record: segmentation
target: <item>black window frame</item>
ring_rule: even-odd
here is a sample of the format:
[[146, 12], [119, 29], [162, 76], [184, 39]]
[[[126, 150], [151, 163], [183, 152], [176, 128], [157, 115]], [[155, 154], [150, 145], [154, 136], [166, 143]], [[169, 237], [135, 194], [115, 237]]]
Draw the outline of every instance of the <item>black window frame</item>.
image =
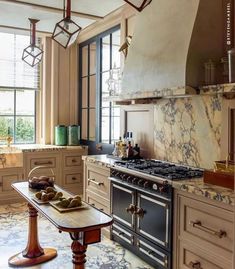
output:
[[[115, 144], [111, 144], [111, 131], [112, 125], [111, 127], [112, 114], [111, 110], [112, 110], [113, 105], [110, 101], [109, 108], [110, 112], [109, 121], [109, 143], [101, 143], [101, 134], [102, 130], [101, 123], [102, 116], [101, 112], [102, 106], [101, 107], [102, 101], [102, 39], [110, 34], [110, 41], [112, 41], [112, 33], [113, 33], [121, 29], [120, 24], [115, 26], [87, 40], [79, 44], [78, 48], [79, 62], [79, 75], [78, 73], [79, 81], [78, 89], [80, 94], [78, 94], [79, 98], [78, 102], [79, 106], [79, 116], [81, 129], [80, 130], [81, 140], [81, 144], [88, 145], [89, 147], [89, 154], [101, 154], [108, 153], [110, 154], [113, 150]], [[84, 78], [82, 75], [82, 47], [88, 46], [93, 43], [96, 43], [96, 77], [96, 124], [95, 141], [89, 140], [89, 109], [90, 111], [89, 104], [89, 97], [87, 101], [88, 112], [87, 119], [87, 139], [82, 139], [82, 78]], [[87, 77], [91, 76], [89, 75], [90, 66], [90, 54], [88, 48], [88, 58], [87, 71], [88, 69]], [[112, 67], [112, 42], [110, 42], [110, 70]], [[89, 96], [89, 79], [88, 82], [88, 89], [87, 96]], [[99, 149], [97, 149], [97, 144], [99, 144]]]

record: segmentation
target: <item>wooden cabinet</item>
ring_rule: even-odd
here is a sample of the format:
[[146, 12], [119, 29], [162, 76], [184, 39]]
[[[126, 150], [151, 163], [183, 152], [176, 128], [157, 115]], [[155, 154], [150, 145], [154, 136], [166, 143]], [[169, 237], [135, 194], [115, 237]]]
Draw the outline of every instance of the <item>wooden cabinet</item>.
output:
[[[86, 202], [100, 210], [108, 214], [110, 214], [110, 182], [108, 178], [110, 174], [110, 169], [96, 164], [85, 161], [84, 164], [84, 198]], [[105, 228], [104, 230], [103, 228], [103, 233], [108, 236], [109, 236], [109, 228]]]
[[71, 150], [63, 151], [62, 154], [62, 187], [71, 192], [75, 194], [82, 194], [83, 192], [83, 176], [82, 155], [87, 155], [87, 150], [81, 149], [77, 150]]
[[42, 166], [42, 168], [34, 170], [31, 175], [32, 176], [36, 175], [34, 176], [41, 175], [50, 176], [54, 174], [55, 178], [55, 183], [59, 185], [61, 185], [62, 181], [60, 175], [60, 169], [61, 165], [60, 156], [60, 152], [58, 151], [38, 151], [40, 152], [34, 151], [36, 152], [25, 152], [23, 153], [24, 171], [25, 180], [27, 180], [29, 175], [30, 171], [36, 167]]
[[12, 189], [11, 184], [17, 182], [22, 181], [23, 179], [23, 168], [19, 167], [20, 168], [16, 167], [17, 168], [6, 168], [0, 169], [0, 203], [4, 203], [15, 202], [19, 200], [19, 197], [16, 192]]
[[233, 215], [233, 207], [225, 204], [184, 192], [176, 191], [174, 206], [175, 206], [174, 243], [174, 269], [198, 268], [215, 269], [232, 269], [233, 245], [233, 228], [234, 224]]

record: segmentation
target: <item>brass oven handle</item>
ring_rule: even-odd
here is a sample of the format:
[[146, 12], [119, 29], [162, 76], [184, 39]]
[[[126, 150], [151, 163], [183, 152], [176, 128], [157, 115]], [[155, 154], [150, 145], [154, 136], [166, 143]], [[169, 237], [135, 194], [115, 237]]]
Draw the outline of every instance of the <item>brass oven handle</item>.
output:
[[227, 236], [227, 233], [226, 232], [222, 230], [216, 231], [208, 227], [202, 225], [201, 221], [190, 221], [189, 224], [198, 229], [208, 233], [215, 236], [219, 238], [222, 238]]
[[104, 183], [102, 182], [98, 182], [93, 179], [88, 179], [88, 182], [90, 182], [98, 186], [104, 185]]
[[41, 161], [43, 162], [37, 161], [39, 162], [34, 162], [34, 165], [52, 165], [52, 161], [45, 162]]
[[189, 267], [192, 269], [202, 269], [201, 264], [201, 263], [197, 261], [196, 262], [192, 262], [192, 260], [189, 264]]
[[136, 215], [140, 218], [143, 218], [145, 213], [146, 213], [144, 209], [140, 208], [137, 207], [134, 213]]
[[130, 204], [128, 208], [126, 208], [126, 211], [129, 213], [134, 214], [135, 210], [135, 205], [131, 204]]

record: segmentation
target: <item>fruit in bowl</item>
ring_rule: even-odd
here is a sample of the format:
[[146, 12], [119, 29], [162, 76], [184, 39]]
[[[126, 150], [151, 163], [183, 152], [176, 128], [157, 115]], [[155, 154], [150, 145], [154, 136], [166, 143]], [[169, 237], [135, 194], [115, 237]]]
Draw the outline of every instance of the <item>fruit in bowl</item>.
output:
[[54, 185], [54, 179], [53, 177], [41, 176], [37, 177], [35, 176], [33, 177], [28, 180], [29, 184], [29, 187], [33, 189], [38, 189], [43, 190], [47, 188], [48, 187], [53, 187]]

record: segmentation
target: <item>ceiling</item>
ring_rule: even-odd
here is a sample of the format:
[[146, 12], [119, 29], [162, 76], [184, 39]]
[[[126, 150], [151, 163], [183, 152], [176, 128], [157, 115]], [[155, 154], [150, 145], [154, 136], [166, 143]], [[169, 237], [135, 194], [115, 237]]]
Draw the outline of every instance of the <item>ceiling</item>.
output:
[[[29, 29], [29, 24], [28, 17], [41, 20], [37, 24], [37, 31], [42, 32], [48, 33], [52, 33], [54, 28], [55, 24], [63, 18], [63, 4], [64, 0], [0, 0], [0, 27], [2, 30], [11, 28], [18, 29]], [[73, 20], [84, 29], [84, 28], [97, 21], [102, 19], [103, 17], [122, 6], [125, 2], [122, 0], [72, 0], [72, 20]]]

